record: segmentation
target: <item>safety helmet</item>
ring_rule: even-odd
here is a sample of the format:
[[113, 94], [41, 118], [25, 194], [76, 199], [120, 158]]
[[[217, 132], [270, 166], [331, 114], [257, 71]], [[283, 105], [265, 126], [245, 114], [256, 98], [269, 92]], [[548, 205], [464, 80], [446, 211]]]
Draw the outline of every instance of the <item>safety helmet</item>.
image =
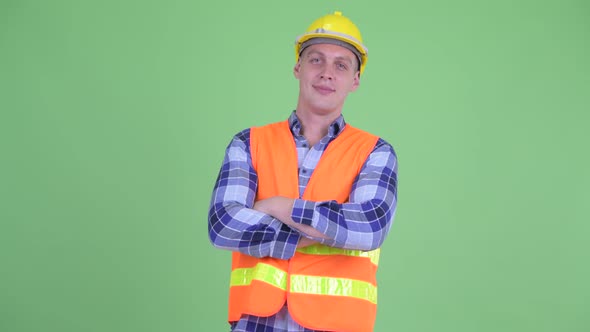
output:
[[298, 61], [300, 55], [303, 50], [302, 45], [307, 41], [314, 38], [325, 38], [344, 42], [353, 47], [352, 51], [359, 57], [360, 67], [360, 74], [362, 74], [366, 65], [368, 58], [368, 49], [363, 44], [360, 32], [356, 25], [339, 11], [335, 11], [334, 13], [323, 16], [313, 22], [308, 28], [304, 34], [297, 37], [295, 44], [296, 62]]

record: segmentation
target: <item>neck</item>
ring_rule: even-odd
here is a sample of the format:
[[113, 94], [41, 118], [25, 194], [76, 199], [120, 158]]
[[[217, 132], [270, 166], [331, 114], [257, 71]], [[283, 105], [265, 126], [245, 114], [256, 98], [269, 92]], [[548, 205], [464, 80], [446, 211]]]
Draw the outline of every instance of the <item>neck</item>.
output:
[[321, 140], [328, 132], [330, 124], [331, 124], [337, 119], [340, 114], [339, 113], [320, 115], [302, 111], [301, 112], [299, 108], [296, 110], [296, 114], [301, 124], [301, 132], [311, 146], [313, 146]]

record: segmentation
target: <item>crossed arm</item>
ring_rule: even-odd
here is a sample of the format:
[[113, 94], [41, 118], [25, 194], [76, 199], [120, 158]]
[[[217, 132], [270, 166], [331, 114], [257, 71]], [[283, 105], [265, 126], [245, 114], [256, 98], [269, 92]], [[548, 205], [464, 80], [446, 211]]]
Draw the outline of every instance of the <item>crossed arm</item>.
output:
[[[311, 238], [328, 239], [328, 237], [317, 230], [313, 227], [295, 222], [291, 217], [291, 213], [295, 200], [284, 196], [276, 196], [258, 201], [254, 204], [254, 209], [256, 210], [272, 216], [280, 221], [284, 224], [298, 231], [303, 235]], [[304, 244], [310, 244], [315, 242], [304, 241]], [[306, 239], [304, 236], [300, 241], [300, 247], [301, 245], [301, 241]]]
[[389, 231], [396, 207], [397, 169], [397, 160], [392, 147], [384, 141], [379, 140], [352, 186], [349, 202], [342, 204], [332, 201], [316, 202], [277, 196], [254, 202], [256, 192], [257, 176], [252, 167], [249, 149], [249, 129], [236, 135], [228, 147], [214, 190], [209, 211], [209, 238], [216, 247], [240, 252], [257, 257], [272, 257], [286, 259], [292, 257], [297, 248], [318, 242], [330, 246], [348, 249], [371, 250], [380, 247]]

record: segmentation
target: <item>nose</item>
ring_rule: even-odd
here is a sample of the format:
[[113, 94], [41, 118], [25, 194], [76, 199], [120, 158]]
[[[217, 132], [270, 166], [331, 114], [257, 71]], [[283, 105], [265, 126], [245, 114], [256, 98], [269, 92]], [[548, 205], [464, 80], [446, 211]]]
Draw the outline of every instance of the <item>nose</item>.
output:
[[333, 73], [331, 66], [326, 66], [328, 65], [324, 66], [320, 74], [320, 76], [323, 80], [324, 79], [332, 80], [334, 76]]

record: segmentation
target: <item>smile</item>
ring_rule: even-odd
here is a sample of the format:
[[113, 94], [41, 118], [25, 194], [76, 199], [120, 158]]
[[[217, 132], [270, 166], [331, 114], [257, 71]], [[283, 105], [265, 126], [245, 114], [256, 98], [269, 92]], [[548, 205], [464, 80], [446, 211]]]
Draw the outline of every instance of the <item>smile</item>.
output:
[[323, 95], [327, 95], [332, 93], [336, 91], [334, 89], [327, 86], [321, 85], [312, 85], [313, 88], [321, 94]]

